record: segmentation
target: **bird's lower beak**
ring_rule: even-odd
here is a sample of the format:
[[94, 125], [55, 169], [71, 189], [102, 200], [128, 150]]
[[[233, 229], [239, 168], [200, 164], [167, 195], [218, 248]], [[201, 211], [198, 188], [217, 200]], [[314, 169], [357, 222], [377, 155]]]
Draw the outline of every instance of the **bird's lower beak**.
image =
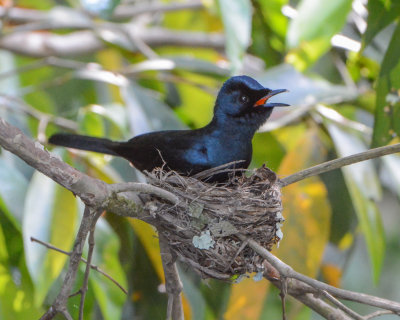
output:
[[288, 91], [287, 89], [276, 89], [278, 90], [273, 90], [268, 93], [268, 94], [264, 96], [256, 102], [253, 106], [254, 107], [260, 106], [267, 107], [280, 107], [289, 106], [288, 104], [282, 103], [277, 103], [271, 102], [273, 103], [267, 103], [268, 99], [275, 95], [285, 92], [289, 92]]

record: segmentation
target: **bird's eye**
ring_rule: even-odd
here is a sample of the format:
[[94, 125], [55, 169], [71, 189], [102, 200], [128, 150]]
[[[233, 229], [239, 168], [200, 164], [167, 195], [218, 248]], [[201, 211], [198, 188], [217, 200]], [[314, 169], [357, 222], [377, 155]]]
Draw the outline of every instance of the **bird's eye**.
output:
[[248, 102], [249, 101], [249, 97], [246, 95], [241, 95], [239, 98], [240, 102], [244, 104]]

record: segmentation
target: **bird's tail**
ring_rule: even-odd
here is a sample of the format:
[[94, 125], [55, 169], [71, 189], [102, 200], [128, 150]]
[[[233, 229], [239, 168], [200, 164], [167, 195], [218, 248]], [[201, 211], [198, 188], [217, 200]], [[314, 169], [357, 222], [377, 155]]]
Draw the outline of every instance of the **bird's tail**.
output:
[[88, 136], [81, 135], [71, 134], [58, 133], [53, 135], [49, 138], [48, 142], [55, 145], [67, 147], [77, 149], [97, 152], [117, 156], [120, 155], [113, 150], [119, 146], [120, 142], [114, 142], [108, 139], [92, 137]]

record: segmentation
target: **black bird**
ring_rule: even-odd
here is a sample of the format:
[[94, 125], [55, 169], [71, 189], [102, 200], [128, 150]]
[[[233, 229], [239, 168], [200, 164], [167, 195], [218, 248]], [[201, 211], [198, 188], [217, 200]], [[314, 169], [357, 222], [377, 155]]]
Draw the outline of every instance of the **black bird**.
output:
[[[235, 161], [240, 161], [235, 168], [247, 168], [252, 158], [252, 139], [256, 131], [270, 116], [274, 107], [289, 106], [282, 103], [268, 103], [268, 98], [288, 90], [284, 89], [272, 90], [264, 87], [250, 76], [235, 76], [225, 82], [219, 92], [215, 104], [213, 117], [210, 123], [203, 128], [192, 130], [172, 130], [155, 132], [139, 135], [125, 142], [117, 142], [107, 139], [71, 134], [65, 134], [61, 133], [51, 136], [49, 140], [51, 144], [78, 149], [91, 151], [123, 157], [132, 163], [134, 167], [142, 171], [151, 171], [155, 168], [163, 166], [170, 170], [174, 170], [183, 175], [193, 175], [202, 171]], [[217, 175], [210, 180], [217, 181], [223, 181], [227, 179], [227, 174]]]

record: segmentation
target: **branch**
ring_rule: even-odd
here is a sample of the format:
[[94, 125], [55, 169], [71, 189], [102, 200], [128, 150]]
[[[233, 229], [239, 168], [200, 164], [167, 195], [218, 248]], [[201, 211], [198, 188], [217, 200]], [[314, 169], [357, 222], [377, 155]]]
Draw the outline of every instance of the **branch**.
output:
[[[186, 2], [158, 3], [150, 3], [135, 5], [126, 5], [122, 4], [116, 7], [113, 14], [113, 19], [125, 19], [142, 14], [166, 12], [185, 10], [194, 10], [204, 8], [203, 2], [199, 0], [191, 0]], [[47, 21], [54, 19], [52, 16], [58, 10], [70, 10], [69, 8], [63, 7], [57, 7], [53, 10], [45, 11], [30, 9], [15, 7], [0, 6], [0, 20], [5, 18], [10, 22], [19, 24], [22, 23], [27, 23]]]
[[278, 271], [281, 276], [298, 280], [308, 285], [313, 289], [310, 293], [318, 293], [321, 291], [325, 291], [337, 298], [361, 303], [391, 311], [395, 313], [400, 313], [400, 303], [393, 301], [369, 295], [350, 291], [334, 287], [314, 279], [308, 277], [295, 271], [289, 266], [276, 257], [270, 252], [255, 241], [239, 234], [239, 238], [243, 241], [248, 241], [249, 246], [265, 259]]
[[101, 211], [98, 211], [93, 218], [91, 222], [91, 226], [90, 226], [88, 243], [89, 249], [88, 247], [87, 263], [85, 271], [83, 283], [80, 290], [79, 290], [81, 295], [79, 311], [79, 320], [83, 320], [84, 310], [84, 306], [86, 295], [88, 288], [90, 269], [94, 249], [95, 241], [94, 237], [95, 227], [96, 223], [100, 217], [102, 213]]
[[311, 167], [288, 176], [280, 180], [282, 187], [286, 186], [312, 176], [337, 169], [339, 168], [359, 162], [379, 157], [386, 155], [395, 153], [400, 152], [400, 143], [397, 144], [375, 148], [370, 150], [349, 156], [325, 162], [321, 164]]
[[168, 295], [167, 317], [165, 318], [168, 320], [184, 320], [182, 301], [181, 294], [183, 287], [181, 282], [179, 276], [175, 261], [176, 261], [176, 256], [174, 257], [172, 253], [168, 244], [168, 241], [160, 231], [159, 234], [160, 253], [165, 276], [165, 281], [166, 291]]
[[84, 215], [77, 234], [72, 253], [70, 257], [70, 261], [61, 289], [54, 302], [47, 312], [41, 317], [41, 320], [45, 320], [54, 318], [57, 313], [61, 313], [65, 315], [68, 319], [71, 319], [66, 307], [68, 299], [72, 290], [76, 277], [77, 273], [83, 250], [84, 244], [93, 222], [95, 216], [92, 211], [89, 207], [85, 207]]
[[[9, 34], [0, 38], [0, 48], [19, 54], [38, 58], [51, 56], [64, 57], [90, 54], [98, 51], [106, 47], [106, 43], [97, 36], [95, 32], [88, 30], [78, 31], [63, 35], [59, 34], [32, 32], [28, 31]], [[163, 46], [200, 47], [222, 50], [225, 44], [225, 39], [223, 35], [219, 33], [210, 33], [177, 31], [173, 31], [162, 28], [129, 28], [129, 26], [125, 26], [127, 32], [132, 33], [133, 37], [138, 37], [149, 46], [153, 48]], [[124, 36], [115, 29], [103, 28], [108, 34], [112, 33], [115, 39], [125, 40]], [[138, 51], [138, 49], [132, 46], [131, 51]], [[98, 31], [102, 31], [99, 26]], [[124, 27], [121, 24], [120, 28]], [[25, 44], [22, 47], [21, 43]]]

